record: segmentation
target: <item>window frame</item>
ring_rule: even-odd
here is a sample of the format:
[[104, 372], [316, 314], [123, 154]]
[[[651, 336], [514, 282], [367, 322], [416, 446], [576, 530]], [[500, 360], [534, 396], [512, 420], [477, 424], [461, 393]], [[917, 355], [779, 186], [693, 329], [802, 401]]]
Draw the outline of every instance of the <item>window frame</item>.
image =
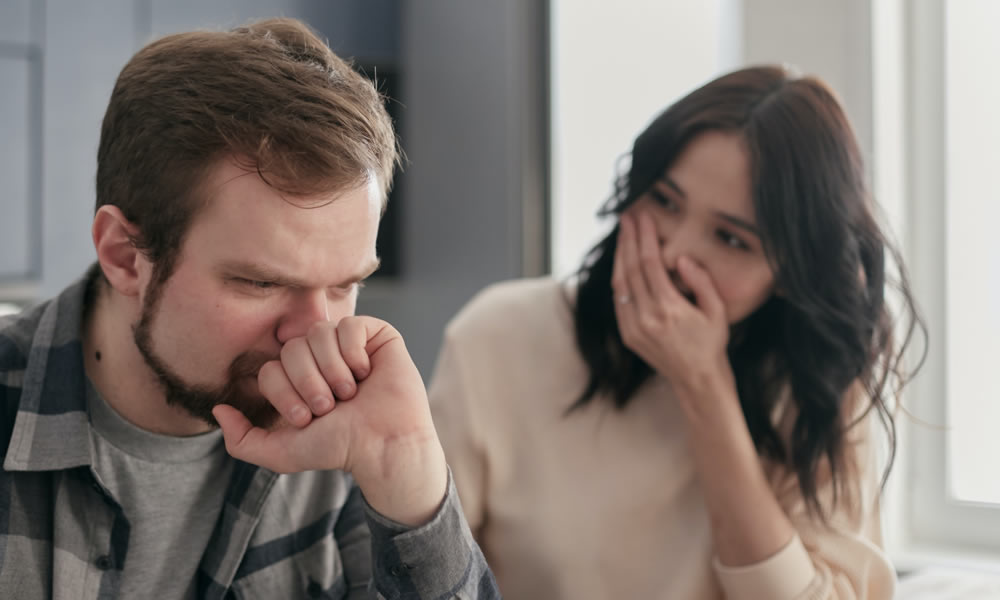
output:
[[[950, 359], [946, 348], [948, 313], [946, 293], [947, 239], [946, 234], [947, 192], [946, 109], [946, 0], [924, 0], [898, 4], [898, 14], [903, 20], [901, 64], [903, 76], [901, 103], [896, 105], [904, 119], [903, 133], [898, 139], [905, 163], [901, 223], [905, 236], [904, 253], [910, 273], [912, 289], [928, 329], [926, 359], [917, 377], [906, 389], [900, 420], [902, 429], [900, 465], [890, 496], [895, 496], [888, 509], [900, 511], [894, 545], [900, 563], [927, 562], [914, 557], [949, 557], [967, 564], [970, 560], [1000, 572], [1000, 505], [959, 501], [948, 494], [947, 366]], [[876, 105], [876, 113], [886, 114], [892, 105]], [[876, 152], [882, 156], [893, 150], [891, 142]], [[917, 347], [910, 357], [912, 365], [921, 348]]]

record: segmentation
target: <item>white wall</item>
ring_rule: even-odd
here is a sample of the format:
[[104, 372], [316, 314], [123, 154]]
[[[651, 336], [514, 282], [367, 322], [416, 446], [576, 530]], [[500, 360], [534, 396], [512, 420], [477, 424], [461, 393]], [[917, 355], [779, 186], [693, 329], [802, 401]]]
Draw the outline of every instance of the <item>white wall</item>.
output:
[[872, 19], [873, 5], [883, 4], [882, 0], [744, 0], [744, 60], [749, 64], [778, 62], [795, 66], [804, 74], [817, 75], [829, 84], [840, 98], [856, 132], [866, 159], [872, 160], [872, 87], [873, 83], [872, 36]]
[[872, 0], [704, 0], [623, 0], [616, 3], [592, 0], [551, 0], [551, 73], [552, 212], [551, 217], [552, 272], [561, 277], [573, 271], [591, 245], [608, 229], [593, 216], [603, 201], [610, 196], [617, 158], [629, 150], [632, 140], [657, 113], [681, 95], [717, 75], [746, 64], [773, 62], [794, 65], [804, 73], [819, 75], [839, 94], [856, 131], [870, 167], [873, 159]]
[[1000, 455], [1000, 441], [995, 434], [996, 424], [1000, 422], [1000, 387], [993, 373], [997, 359], [996, 341], [1000, 336], [1000, 316], [995, 309], [1000, 305], [1000, 246], [996, 242], [996, 227], [1000, 219], [1000, 206], [997, 202], [996, 169], [1000, 162], [1000, 121], [995, 112], [1000, 103], [1000, 85], [995, 76], [983, 76], [996, 67], [1000, 51], [1000, 41], [994, 29], [1000, 17], [1000, 4], [993, 0], [969, 0], [947, 5], [946, 54], [946, 172], [947, 192], [946, 231], [946, 298], [948, 330], [946, 348], [947, 356], [962, 358], [948, 361], [948, 424], [952, 429], [948, 449], [951, 492], [960, 501], [1000, 504], [1000, 478], [996, 477], [995, 464], [978, 457]]
[[607, 227], [598, 221], [594, 214], [611, 193], [617, 158], [630, 150], [633, 139], [655, 115], [686, 92], [741, 62], [742, 42], [741, 0], [624, 0], [618, 3], [601, 0], [551, 0], [551, 264], [553, 273], [559, 276], [570, 274]]

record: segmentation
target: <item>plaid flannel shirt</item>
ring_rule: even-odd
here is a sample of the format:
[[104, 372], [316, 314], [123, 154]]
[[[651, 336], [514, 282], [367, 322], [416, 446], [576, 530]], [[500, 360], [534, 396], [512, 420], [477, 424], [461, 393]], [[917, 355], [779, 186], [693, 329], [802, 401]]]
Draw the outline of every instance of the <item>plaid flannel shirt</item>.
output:
[[[97, 270], [92, 268], [89, 274], [55, 298], [23, 314], [0, 319], [0, 447], [7, 449], [0, 478], [0, 597], [27, 600], [47, 598], [117, 598], [122, 568], [127, 559], [130, 525], [119, 504], [99, 483], [92, 468], [81, 329], [90, 284]], [[451, 477], [444, 503], [430, 523], [411, 530], [378, 514], [367, 505], [350, 476], [339, 470], [282, 475], [236, 460], [220, 514], [195, 576], [198, 596], [205, 599], [348, 598], [500, 598], [493, 577], [466, 524]]]

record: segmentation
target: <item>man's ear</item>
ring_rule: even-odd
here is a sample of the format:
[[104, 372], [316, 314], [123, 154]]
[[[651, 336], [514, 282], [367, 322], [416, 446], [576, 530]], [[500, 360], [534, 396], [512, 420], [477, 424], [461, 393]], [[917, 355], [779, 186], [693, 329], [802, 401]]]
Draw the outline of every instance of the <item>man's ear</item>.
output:
[[143, 290], [151, 268], [149, 262], [143, 254], [134, 244], [132, 240], [138, 238], [138, 227], [129, 221], [117, 206], [105, 205], [98, 208], [92, 227], [92, 236], [100, 265], [107, 280], [114, 289], [126, 296], [136, 296]]

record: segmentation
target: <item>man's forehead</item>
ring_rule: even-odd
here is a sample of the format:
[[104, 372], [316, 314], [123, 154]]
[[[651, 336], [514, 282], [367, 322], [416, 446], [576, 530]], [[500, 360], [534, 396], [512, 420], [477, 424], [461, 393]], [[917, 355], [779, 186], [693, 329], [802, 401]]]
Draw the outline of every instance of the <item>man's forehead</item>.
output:
[[184, 254], [197, 253], [207, 259], [212, 269], [224, 275], [278, 282], [303, 287], [331, 287], [363, 279], [378, 267], [375, 245], [379, 218], [379, 191], [376, 184], [348, 190], [330, 201], [305, 205], [286, 201], [256, 175], [230, 166], [226, 177], [220, 177], [223, 192], [205, 206], [192, 223]]

